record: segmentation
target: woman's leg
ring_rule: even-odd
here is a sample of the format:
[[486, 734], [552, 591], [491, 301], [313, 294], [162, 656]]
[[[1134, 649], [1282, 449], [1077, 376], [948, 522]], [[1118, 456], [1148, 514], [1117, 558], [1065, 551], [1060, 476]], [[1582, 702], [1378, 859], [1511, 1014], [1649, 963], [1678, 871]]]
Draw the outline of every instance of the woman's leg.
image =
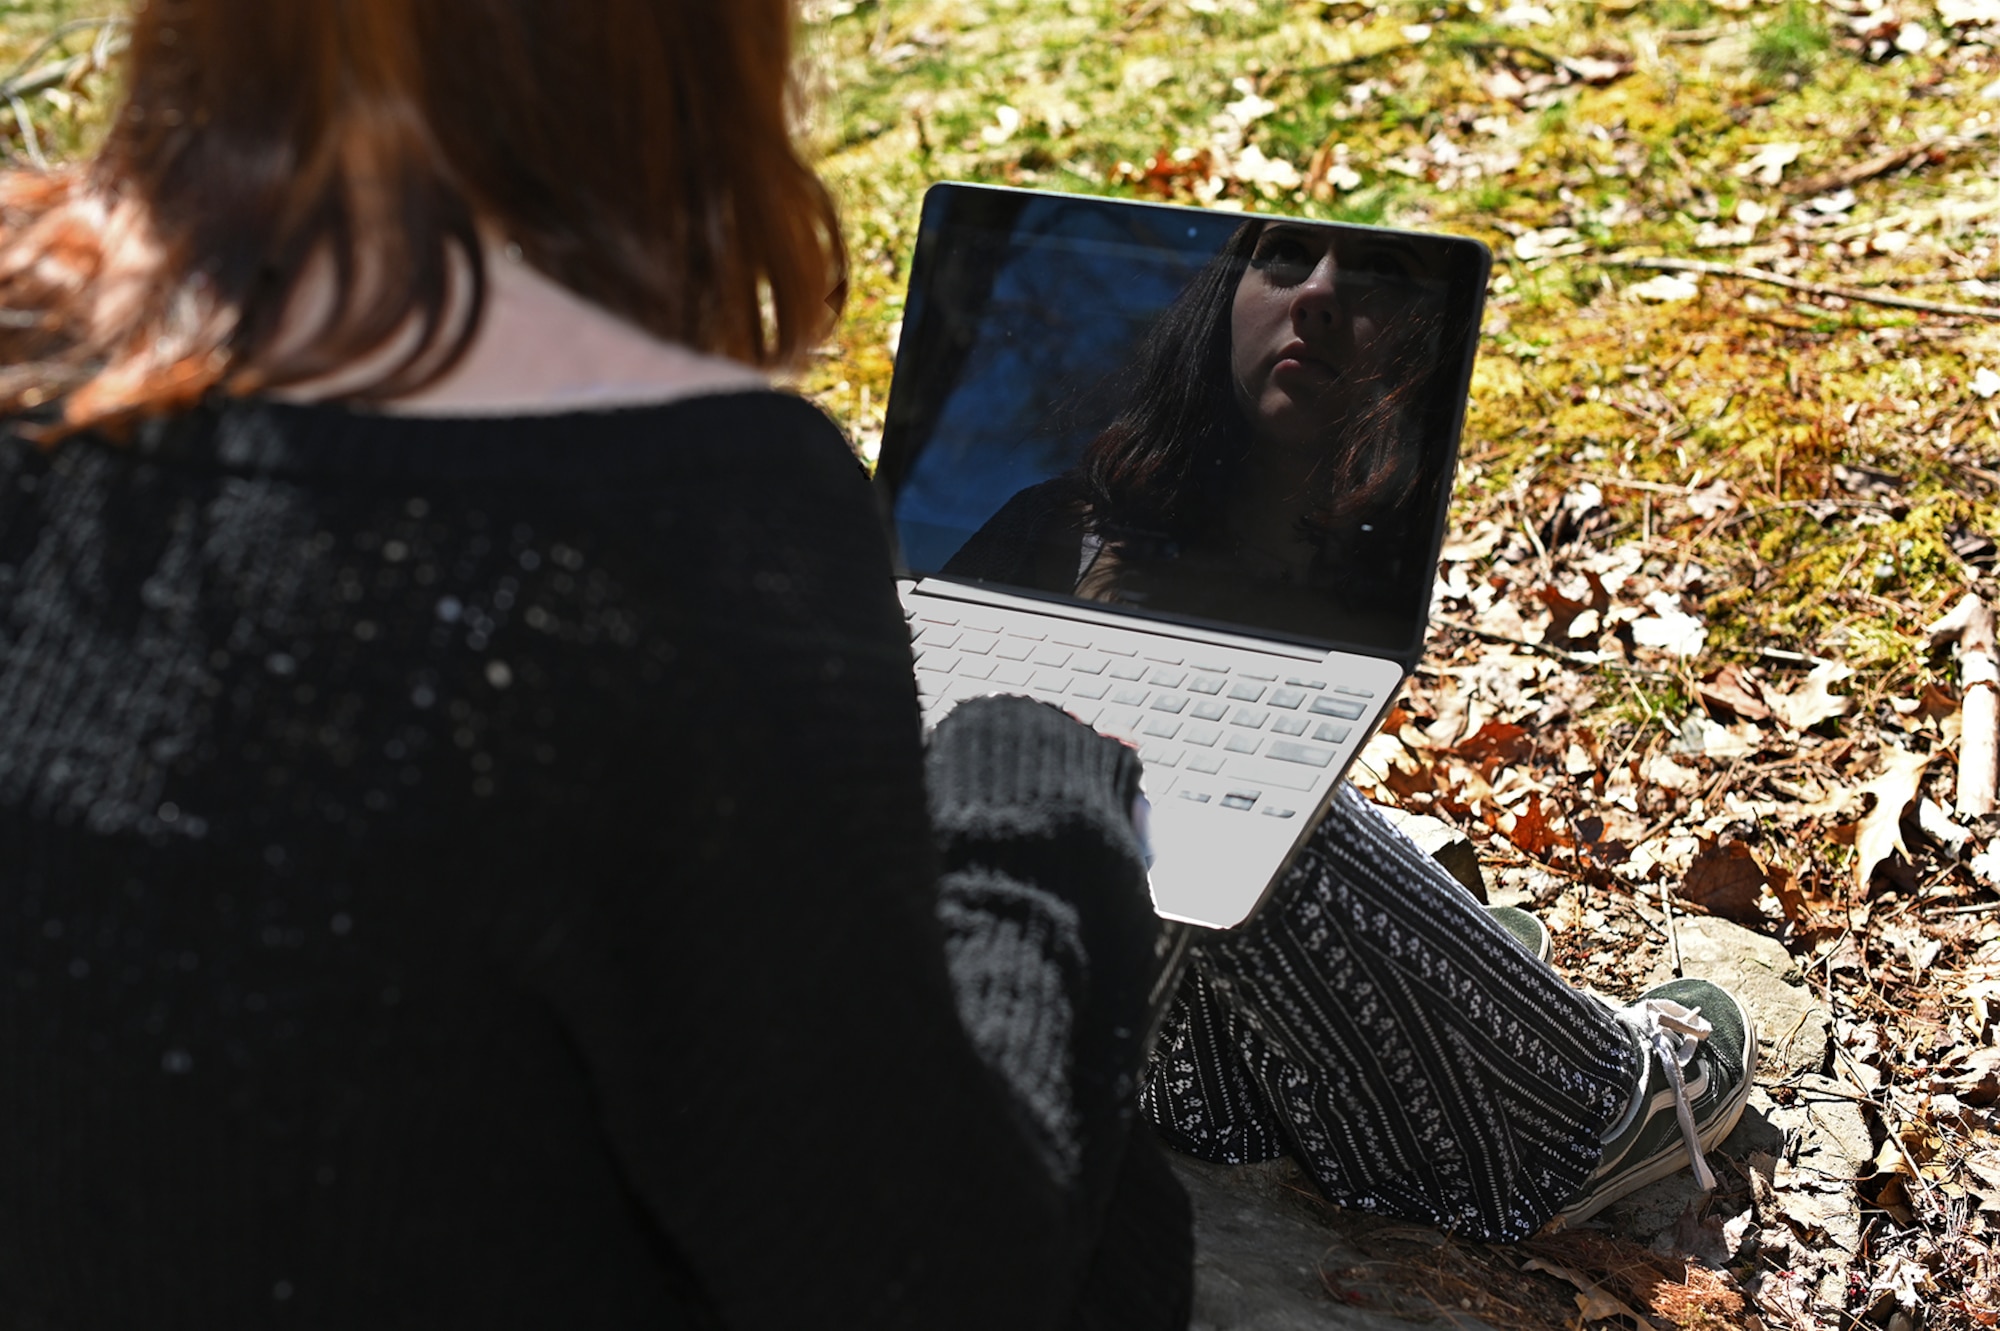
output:
[[1210, 1160], [1246, 1163], [1290, 1151], [1337, 1204], [1424, 1220], [1481, 1239], [1513, 1240], [1534, 1232], [1585, 1184], [1603, 1152], [1603, 1136], [1639, 1085], [1640, 1059], [1630, 1033], [1603, 1004], [1572, 990], [1493, 921], [1446, 872], [1343, 783], [1327, 815], [1266, 907], [1243, 928], [1202, 940], [1154, 1056], [1141, 1106], [1170, 1145]]

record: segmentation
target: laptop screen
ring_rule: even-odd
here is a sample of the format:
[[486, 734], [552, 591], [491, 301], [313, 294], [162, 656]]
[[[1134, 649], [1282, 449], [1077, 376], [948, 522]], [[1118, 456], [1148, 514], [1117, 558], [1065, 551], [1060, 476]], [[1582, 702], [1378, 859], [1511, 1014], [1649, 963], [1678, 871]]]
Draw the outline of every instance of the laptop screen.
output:
[[1476, 240], [987, 187], [939, 185], [927, 194], [878, 468], [905, 570], [1259, 636], [1413, 659], [1420, 650], [1477, 336], [1489, 256]]

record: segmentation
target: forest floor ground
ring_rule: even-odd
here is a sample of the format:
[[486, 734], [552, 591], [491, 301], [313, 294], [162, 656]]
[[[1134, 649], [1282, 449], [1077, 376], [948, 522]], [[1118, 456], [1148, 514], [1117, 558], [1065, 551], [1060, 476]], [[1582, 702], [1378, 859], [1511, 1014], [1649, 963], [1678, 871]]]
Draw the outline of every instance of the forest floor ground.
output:
[[[1797, 1024], [1765, 1022], [1764, 1136], [1723, 1157], [1723, 1186], [1646, 1233], [1632, 1220], [1497, 1250], [1402, 1228], [1358, 1242], [1399, 1249], [1384, 1278], [1437, 1312], [1461, 1306], [1492, 1326], [1568, 1325], [1993, 1327], [2000, 1312], [2000, 818], [1957, 813], [1967, 690], [1951, 631], [1932, 628], [1967, 596], [2000, 602], [2000, 0], [807, 0], [802, 79], [808, 135], [841, 206], [855, 270], [845, 319], [800, 380], [870, 459], [879, 441], [922, 191], [932, 180], [968, 180], [1459, 232], [1484, 239], [1496, 257], [1427, 660], [1355, 775], [1370, 794], [1470, 836], [1492, 892], [1541, 911], [1571, 978], [1622, 998], [1721, 939], [1800, 995]], [[87, 147], [108, 99], [106, 7], [79, 0], [15, 0], [0, 7], [0, 146], [21, 161]], [[1327, 1298], [1353, 1301], [1349, 1274], [1326, 1270]]]

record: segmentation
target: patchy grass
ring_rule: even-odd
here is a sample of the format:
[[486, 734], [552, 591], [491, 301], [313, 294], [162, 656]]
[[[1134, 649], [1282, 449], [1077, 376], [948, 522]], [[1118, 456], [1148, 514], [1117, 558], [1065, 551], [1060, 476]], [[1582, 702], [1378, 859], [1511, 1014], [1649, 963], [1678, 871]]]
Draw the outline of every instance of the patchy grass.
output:
[[1816, 7], [1805, 0], [1790, 0], [1782, 11], [1757, 32], [1750, 49], [1752, 65], [1767, 78], [1799, 80], [1810, 76], [1831, 44], [1831, 39]]

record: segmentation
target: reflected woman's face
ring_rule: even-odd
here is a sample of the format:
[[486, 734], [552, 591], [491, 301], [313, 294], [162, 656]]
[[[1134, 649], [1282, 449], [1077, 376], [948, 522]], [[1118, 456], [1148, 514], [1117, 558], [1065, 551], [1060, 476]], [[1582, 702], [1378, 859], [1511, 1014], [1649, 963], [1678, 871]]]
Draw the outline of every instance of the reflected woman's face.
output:
[[1358, 381], [1373, 376], [1381, 350], [1384, 315], [1380, 279], [1403, 271], [1390, 242], [1344, 240], [1336, 255], [1336, 233], [1323, 228], [1277, 223], [1263, 229], [1233, 298], [1231, 331], [1231, 367], [1236, 402], [1257, 439], [1292, 449], [1317, 445], [1355, 401]]

